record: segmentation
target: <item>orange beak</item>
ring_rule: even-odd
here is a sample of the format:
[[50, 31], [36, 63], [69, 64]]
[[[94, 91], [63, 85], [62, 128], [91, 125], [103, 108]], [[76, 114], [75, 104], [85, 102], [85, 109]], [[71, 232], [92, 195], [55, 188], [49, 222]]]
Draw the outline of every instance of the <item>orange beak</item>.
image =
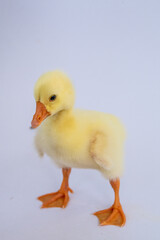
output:
[[45, 118], [51, 114], [47, 111], [47, 110], [43, 103], [42, 103], [39, 101], [37, 101], [36, 104], [36, 111], [33, 117], [31, 124], [31, 128], [35, 128], [38, 127]]

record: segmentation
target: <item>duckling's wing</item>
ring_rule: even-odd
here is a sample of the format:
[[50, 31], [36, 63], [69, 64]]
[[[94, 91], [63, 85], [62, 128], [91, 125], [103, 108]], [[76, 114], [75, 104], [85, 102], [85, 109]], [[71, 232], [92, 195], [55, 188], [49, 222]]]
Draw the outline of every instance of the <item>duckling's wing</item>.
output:
[[97, 132], [93, 137], [90, 144], [90, 155], [98, 165], [102, 168], [107, 169], [105, 170], [109, 170], [111, 169], [113, 164], [112, 159], [108, 151], [107, 146], [107, 137], [104, 133], [100, 132]]

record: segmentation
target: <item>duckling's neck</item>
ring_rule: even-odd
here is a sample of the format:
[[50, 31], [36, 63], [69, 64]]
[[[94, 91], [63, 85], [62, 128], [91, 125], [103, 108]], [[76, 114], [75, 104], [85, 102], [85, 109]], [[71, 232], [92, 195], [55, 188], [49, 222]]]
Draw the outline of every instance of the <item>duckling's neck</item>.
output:
[[66, 110], [62, 110], [60, 111], [56, 114], [52, 116], [51, 115], [52, 120], [54, 123], [54, 124], [58, 125], [65, 124], [71, 122], [73, 122], [74, 118], [73, 109], [68, 109]]

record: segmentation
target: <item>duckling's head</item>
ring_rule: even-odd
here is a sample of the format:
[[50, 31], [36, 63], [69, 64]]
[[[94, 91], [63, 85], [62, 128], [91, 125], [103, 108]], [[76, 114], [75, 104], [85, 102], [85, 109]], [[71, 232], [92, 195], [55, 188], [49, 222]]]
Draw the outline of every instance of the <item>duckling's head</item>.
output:
[[45, 118], [49, 116], [54, 115], [63, 110], [71, 109], [73, 107], [74, 103], [74, 90], [72, 85], [70, 81], [67, 76], [63, 73], [59, 71], [53, 71], [42, 75], [37, 81], [35, 85], [34, 91], [34, 95], [36, 102], [36, 112], [33, 117], [32, 122], [31, 121], [32, 128], [34, 128], [38, 127]]

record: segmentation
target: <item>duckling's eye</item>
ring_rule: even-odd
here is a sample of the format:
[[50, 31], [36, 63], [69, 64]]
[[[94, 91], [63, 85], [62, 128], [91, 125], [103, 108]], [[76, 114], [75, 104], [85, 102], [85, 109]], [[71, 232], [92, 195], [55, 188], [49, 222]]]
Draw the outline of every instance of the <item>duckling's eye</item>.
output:
[[52, 95], [49, 99], [50, 101], [54, 101], [56, 99], [56, 95]]

